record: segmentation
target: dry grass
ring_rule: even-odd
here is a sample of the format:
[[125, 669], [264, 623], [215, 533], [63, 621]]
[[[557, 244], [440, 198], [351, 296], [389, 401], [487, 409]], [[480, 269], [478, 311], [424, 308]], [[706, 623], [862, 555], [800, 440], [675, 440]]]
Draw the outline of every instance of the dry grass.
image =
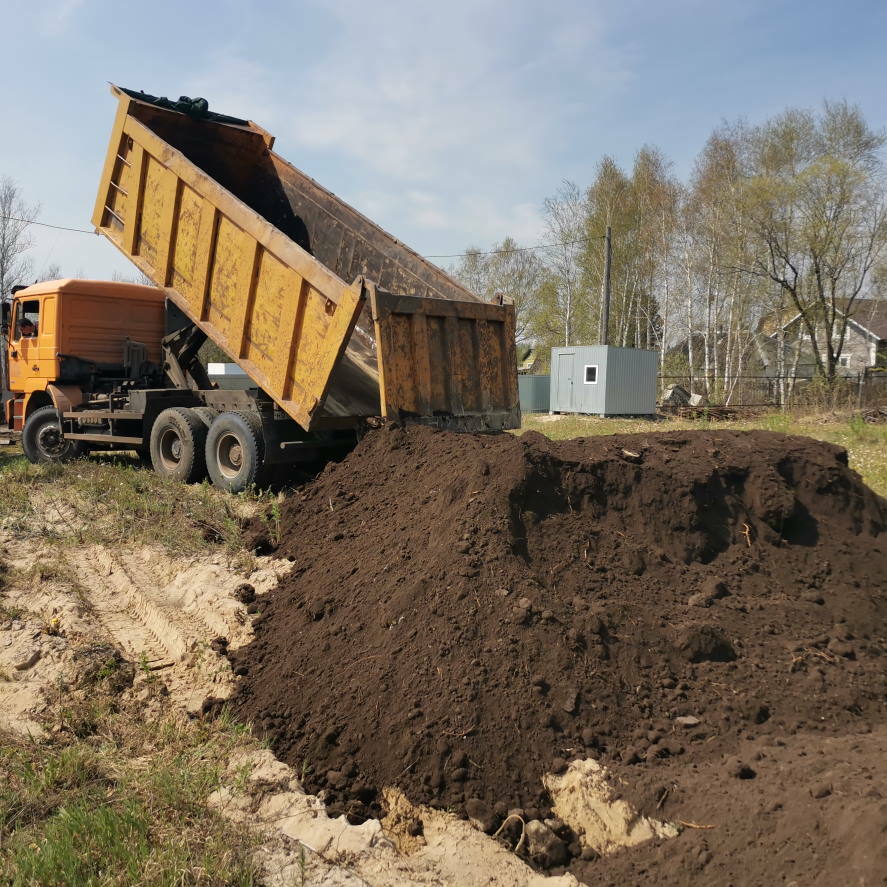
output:
[[31, 465], [19, 451], [8, 448], [0, 452], [0, 484], [5, 492], [0, 501], [0, 528], [22, 537], [38, 537], [45, 541], [81, 544], [89, 542], [114, 546], [134, 543], [160, 545], [174, 553], [188, 554], [209, 547], [222, 547], [234, 554], [242, 553], [241, 532], [245, 518], [264, 510], [271, 495], [259, 492], [235, 497], [218, 491], [209, 484], [185, 485], [163, 479], [128, 456], [94, 456], [65, 465]]
[[528, 414], [524, 416], [522, 431], [535, 430], [553, 439], [563, 439], [594, 435], [644, 433], [674, 430], [719, 430], [724, 429], [747, 430], [759, 429], [810, 437], [843, 446], [848, 452], [850, 464], [870, 487], [882, 496], [887, 496], [887, 424], [866, 424], [859, 416], [830, 414], [799, 416], [776, 412], [745, 419], [721, 421], [674, 419], [655, 420], [632, 419], [608, 419], [584, 416], [551, 416], [539, 414]]

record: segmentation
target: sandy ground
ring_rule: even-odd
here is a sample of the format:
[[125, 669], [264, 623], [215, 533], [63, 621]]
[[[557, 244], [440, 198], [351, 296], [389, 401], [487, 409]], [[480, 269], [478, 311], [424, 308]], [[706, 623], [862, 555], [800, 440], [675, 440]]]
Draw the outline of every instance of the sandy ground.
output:
[[[77, 650], [108, 641], [138, 668], [132, 692], [147, 697], [145, 677], [162, 680], [165, 700], [197, 716], [207, 698], [227, 698], [235, 682], [220, 637], [233, 649], [251, 640], [251, 616], [243, 600], [245, 583], [261, 596], [292, 566], [286, 561], [259, 557], [249, 574], [232, 569], [222, 554], [174, 560], [159, 549], [110, 550], [97, 546], [77, 548], [60, 559], [58, 549], [24, 545], [8, 535], [0, 540], [0, 556], [7, 570], [2, 603], [12, 618], [0, 615], [0, 728], [40, 737], [39, 715], [65, 683], [76, 679], [82, 660]], [[304, 793], [297, 774], [267, 751], [246, 751], [230, 762], [231, 782], [207, 800], [223, 814], [262, 830], [264, 841], [259, 853], [270, 884], [377, 885], [546, 885], [562, 887], [579, 883], [570, 874], [549, 878], [536, 873], [501, 843], [450, 813], [414, 806], [393, 789], [387, 793], [389, 816], [355, 826], [327, 816], [320, 798]], [[614, 790], [600, 766], [576, 761], [567, 772], [551, 781], [559, 815], [603, 851], [675, 832], [671, 825], [639, 818]]]

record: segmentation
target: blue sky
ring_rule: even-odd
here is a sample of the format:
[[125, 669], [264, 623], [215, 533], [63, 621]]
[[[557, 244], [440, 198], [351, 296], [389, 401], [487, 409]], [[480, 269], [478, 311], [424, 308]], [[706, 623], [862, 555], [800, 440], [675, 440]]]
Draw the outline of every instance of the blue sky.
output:
[[[759, 121], [789, 105], [815, 108], [826, 98], [857, 102], [875, 128], [887, 125], [885, 41], [887, 37], [887, 2], [673, 0], [609, 3], [592, 0], [374, 0], [296, 0], [292, 2], [130, 3], [107, 0], [0, 0], [6, 81], [0, 121], [0, 174], [15, 179], [30, 202], [41, 204], [41, 221], [87, 228], [114, 110], [107, 81], [161, 95], [204, 95], [215, 110], [253, 119], [278, 136], [275, 150], [423, 254], [458, 253], [470, 244], [486, 247], [510, 233], [525, 244], [539, 242], [542, 202], [565, 178], [587, 186], [602, 155], [611, 154], [626, 167], [645, 142], [662, 148], [683, 178], [711, 130], [723, 119]], [[128, 262], [100, 237], [33, 228], [35, 244], [30, 257], [38, 268], [57, 262], [65, 274], [100, 278], [133, 271]]]

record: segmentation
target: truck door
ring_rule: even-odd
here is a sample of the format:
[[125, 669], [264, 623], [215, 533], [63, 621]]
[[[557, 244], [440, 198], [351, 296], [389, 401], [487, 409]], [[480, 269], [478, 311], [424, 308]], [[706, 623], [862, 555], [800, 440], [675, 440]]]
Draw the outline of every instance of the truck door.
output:
[[[41, 299], [19, 301], [15, 303], [14, 312], [10, 328], [9, 349], [9, 382], [10, 390], [20, 393], [34, 388], [27, 382], [41, 375], [40, 345], [41, 322]], [[27, 320], [33, 324], [33, 331], [29, 330], [26, 325]]]

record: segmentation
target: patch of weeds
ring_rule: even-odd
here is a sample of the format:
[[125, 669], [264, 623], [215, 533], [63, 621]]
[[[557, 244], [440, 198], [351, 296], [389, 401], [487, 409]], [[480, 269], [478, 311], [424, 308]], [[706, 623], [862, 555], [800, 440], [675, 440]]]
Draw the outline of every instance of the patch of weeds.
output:
[[[231, 496], [207, 484], [187, 485], [165, 480], [126, 457], [102, 455], [64, 465], [32, 465], [22, 457], [14, 457], [0, 463], [0, 479], [5, 493], [0, 502], [0, 526], [23, 537], [38, 537], [63, 543], [116, 545], [137, 543], [162, 546], [171, 553], [192, 553], [210, 547], [223, 547], [234, 556], [243, 551], [241, 536], [243, 522], [263, 507], [272, 494], [261, 492]], [[37, 579], [55, 578], [55, 569], [51, 562], [42, 562], [33, 568]]]
[[[60, 810], [45, 822], [38, 836], [21, 835], [14, 838], [8, 851], [14, 866], [12, 885], [63, 885], [87, 885], [95, 883], [137, 883], [150, 849], [149, 836], [149, 818], [140, 804], [131, 801], [125, 802], [118, 807], [98, 806], [79, 800]], [[114, 881], [106, 880], [109, 870], [118, 874]]]
[[72, 794], [91, 802], [98, 802], [105, 792], [109, 784], [94, 749], [80, 743], [58, 747], [49, 746], [44, 748], [36, 744], [26, 744], [10, 738], [7, 743], [0, 744], [0, 772], [4, 777], [0, 785], [0, 835], [6, 838], [22, 828], [27, 833], [32, 822], [50, 817], [61, 808]]
[[7, 603], [0, 599], [0, 621], [10, 621], [19, 619], [23, 616], [25, 612], [22, 608], [12, 604]]
[[[214, 723], [217, 728], [234, 737], [241, 738], [251, 736], [251, 728], [246, 724], [235, 720], [232, 712], [229, 706], [222, 704], [214, 716]], [[264, 747], [264, 743], [259, 740], [252, 738], [252, 743], [258, 747]]]
[[57, 729], [78, 739], [84, 739], [95, 735], [101, 727], [114, 712], [116, 706], [111, 698], [101, 695], [74, 696], [72, 695], [59, 704], [57, 712]]
[[123, 657], [119, 650], [108, 644], [97, 644], [87, 647], [82, 647], [75, 651], [74, 658], [80, 662], [78, 686], [82, 689], [100, 690], [112, 694], [118, 694], [132, 685], [135, 675], [135, 665]]
[[151, 666], [147, 656], [147, 653], [143, 651], [140, 655], [138, 664], [138, 668], [142, 673], [147, 683], [152, 684], [156, 683], [157, 679], [157, 676]]
[[259, 841], [241, 826], [228, 821], [207, 806], [207, 797], [218, 785], [232, 752], [249, 746], [250, 740], [223, 727], [219, 722], [191, 721], [172, 711], [147, 720], [133, 702], [121, 707], [106, 694], [88, 691], [94, 705], [94, 730], [85, 736], [69, 730], [71, 708], [86, 701], [66, 699], [47, 714], [48, 741], [38, 742], [0, 735], [0, 868], [3, 883], [18, 887], [37, 885], [98, 885], [114, 887], [137, 884], [147, 887], [229, 887], [255, 887], [262, 882], [252, 857]]
[[782, 412], [774, 412], [761, 417], [760, 426], [761, 429], [790, 435], [792, 423], [791, 417], [787, 414]]
[[281, 507], [279, 499], [275, 499], [272, 503], [270, 509], [265, 513], [264, 520], [268, 527], [270, 540], [274, 548], [278, 548], [282, 540], [281, 523]]
[[61, 619], [56, 615], [43, 615], [40, 620], [40, 628], [42, 632], [50, 636], [57, 636], [61, 635]]
[[862, 441], [867, 441], [874, 438], [871, 425], [859, 414], [855, 414], [848, 419], [847, 423], [847, 427], [850, 434], [854, 439]]
[[24, 578], [33, 580], [41, 583], [54, 580], [68, 580], [69, 573], [64, 564], [58, 560], [39, 560], [31, 564], [29, 568], [21, 573]]

